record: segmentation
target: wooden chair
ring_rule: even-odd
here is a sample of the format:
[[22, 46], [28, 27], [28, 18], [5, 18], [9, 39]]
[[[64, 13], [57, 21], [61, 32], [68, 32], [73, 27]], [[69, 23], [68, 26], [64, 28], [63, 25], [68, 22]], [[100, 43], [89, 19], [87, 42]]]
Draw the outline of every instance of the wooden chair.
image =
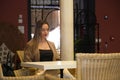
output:
[[49, 74], [45, 74], [45, 80], [78, 80], [75, 78], [60, 78], [53, 76]]
[[[66, 67], [63, 71], [63, 75], [64, 73], [63, 78], [60, 78], [60, 74], [59, 76], [55, 76], [47, 73], [46, 75], [45, 73], [45, 80], [76, 80], [75, 76], [72, 74], [70, 72]], [[74, 70], [73, 69], [73, 71], [74, 71]]]
[[23, 69], [14, 70], [14, 73], [16, 77], [22, 76], [26, 76], [31, 75], [29, 70], [25, 68], [21, 68]]
[[76, 54], [77, 64], [77, 68], [76, 72], [77, 70], [76, 74], [77, 73], [76, 77], [77, 75], [77, 80], [120, 80], [120, 53], [115, 53], [109, 54], [111, 53], [107, 54], [103, 54], [99, 53], [101, 54], [89, 53], [91, 54], [87, 53], [78, 53]]
[[24, 56], [24, 51], [22, 50], [17, 50], [17, 54], [21, 62], [23, 62]]
[[[20, 50], [18, 50], [17, 53], [18, 57], [19, 57], [21, 62], [23, 62], [24, 55], [24, 51]], [[49, 74], [47, 74], [46, 78], [50, 77], [48, 78], [51, 80], [56, 80], [60, 78], [56, 78], [56, 77]], [[27, 74], [33, 75], [29, 73], [33, 73], [34, 74], [36, 69], [34, 68], [28, 68], [29, 72], [28, 70], [29, 74], [28, 72]], [[69, 76], [73, 77], [71, 73], [66, 69], [64, 69], [65, 74], [68, 76]], [[16, 71], [18, 70], [15, 71], [17, 77], [18, 76], [21, 74], [18, 75], [17, 72], [20, 70]], [[39, 74], [46, 72], [44, 71]], [[68, 80], [67, 77], [66, 79]], [[26, 70], [27, 70], [27, 69], [26, 68]], [[64, 77], [64, 79], [65, 79], [65, 78]]]
[[43, 75], [39, 75], [27, 76], [23, 76], [15, 77], [11, 76], [13, 77], [9, 76], [4, 76], [3, 73], [2, 68], [0, 63], [0, 80], [45, 80], [44, 76]]
[[[18, 50], [16, 51], [18, 56], [20, 60], [20, 62], [24, 62], [24, 51], [22, 50]], [[29, 75], [34, 75], [37, 68], [25, 68], [25, 71], [26, 69], [29, 73]], [[19, 71], [16, 70], [15, 72], [17, 76], [18, 76], [16, 72], [20, 71], [18, 70]], [[21, 68], [24, 69], [24, 67]], [[42, 71], [41, 73], [43, 73]]]

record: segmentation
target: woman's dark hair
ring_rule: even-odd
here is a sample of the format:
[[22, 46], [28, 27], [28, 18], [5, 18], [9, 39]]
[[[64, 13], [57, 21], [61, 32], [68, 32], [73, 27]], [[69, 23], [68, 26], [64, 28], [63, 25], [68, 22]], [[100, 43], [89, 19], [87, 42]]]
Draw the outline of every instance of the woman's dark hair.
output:
[[49, 25], [47, 21], [44, 21], [40, 20], [38, 21], [37, 21], [35, 29], [35, 31], [33, 39], [28, 42], [28, 45], [32, 48], [30, 48], [32, 52], [32, 53], [37, 54], [39, 54], [39, 52], [38, 48], [39, 42], [41, 38], [41, 30], [43, 25], [46, 24], [47, 24], [49, 28]]
[[33, 39], [39, 40], [41, 36], [41, 31], [43, 24], [47, 24], [49, 26], [48, 22], [46, 21], [39, 20], [38, 22], [37, 20], [35, 31]]

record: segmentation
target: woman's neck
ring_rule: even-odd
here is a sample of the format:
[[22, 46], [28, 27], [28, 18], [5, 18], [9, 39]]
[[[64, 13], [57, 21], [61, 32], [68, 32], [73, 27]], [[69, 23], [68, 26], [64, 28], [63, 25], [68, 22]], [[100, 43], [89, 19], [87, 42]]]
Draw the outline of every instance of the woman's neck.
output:
[[46, 42], [46, 39], [40, 39], [40, 42]]
[[46, 39], [42, 39], [39, 41], [38, 48], [38, 49], [42, 49], [46, 50], [50, 49], [50, 48], [48, 44]]

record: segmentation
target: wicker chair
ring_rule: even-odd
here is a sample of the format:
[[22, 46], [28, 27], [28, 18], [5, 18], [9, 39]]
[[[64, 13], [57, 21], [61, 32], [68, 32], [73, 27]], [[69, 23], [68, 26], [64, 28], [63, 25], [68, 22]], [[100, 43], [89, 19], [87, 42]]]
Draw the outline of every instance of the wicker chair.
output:
[[120, 66], [120, 53], [115, 53], [109, 54], [111, 53], [107, 54], [98, 54], [92, 53], [94, 54], [90, 53], [91, 54], [87, 53], [78, 53], [77, 55], [76, 53], [77, 64], [77, 68], [76, 72], [77, 70], [76, 74], [77, 73], [76, 77], [77, 75], [77, 80], [120, 80], [120, 68], [119, 70]]
[[5, 76], [3, 76], [3, 73], [2, 68], [0, 63], [0, 80], [45, 80], [44, 77], [44, 75], [39, 75], [27, 76], [23, 76], [15, 77], [11, 76], [13, 77], [9, 76], [11, 77]]

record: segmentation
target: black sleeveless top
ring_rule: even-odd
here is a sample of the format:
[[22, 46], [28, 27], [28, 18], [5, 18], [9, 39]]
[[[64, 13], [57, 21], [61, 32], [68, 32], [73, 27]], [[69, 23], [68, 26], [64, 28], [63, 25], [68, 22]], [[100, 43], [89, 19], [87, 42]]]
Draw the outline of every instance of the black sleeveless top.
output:
[[44, 50], [40, 49], [39, 52], [40, 50], [40, 61], [52, 61], [53, 59], [53, 54], [52, 50]]

